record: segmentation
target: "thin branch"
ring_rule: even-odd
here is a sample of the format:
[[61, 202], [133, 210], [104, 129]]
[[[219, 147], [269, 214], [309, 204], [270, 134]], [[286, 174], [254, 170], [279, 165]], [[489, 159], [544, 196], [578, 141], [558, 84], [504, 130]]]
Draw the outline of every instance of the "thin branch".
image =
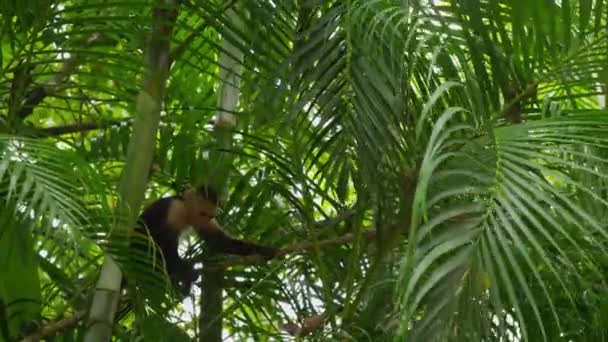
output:
[[[282, 249], [280, 256], [301, 254], [316, 248], [330, 248], [353, 242], [357, 234], [349, 233], [337, 238], [324, 240], [317, 242], [308, 242], [295, 244], [289, 247]], [[217, 262], [213, 261], [211, 266], [210, 264], [208, 268], [224, 268], [232, 266], [261, 264], [268, 261], [268, 259], [257, 255], [251, 255], [253, 256], [233, 257], [227, 258]], [[375, 240], [376, 236], [376, 231], [368, 231], [363, 233], [362, 234], [362, 239], [367, 242]]]
[[65, 318], [54, 322], [42, 327], [37, 331], [27, 336], [20, 341], [23, 342], [34, 342], [51, 336], [61, 331], [63, 331], [75, 325], [84, 318], [86, 317], [86, 311], [81, 311], [70, 317]]
[[505, 99], [505, 103], [503, 107], [500, 112], [499, 117], [503, 117], [507, 118], [510, 122], [515, 123], [519, 123], [521, 120], [521, 110], [522, 102], [532, 97], [536, 96], [538, 87], [540, 83], [539, 81], [533, 81], [522, 91], [518, 93], [514, 88], [515, 86], [511, 84], [507, 86], [503, 89], [503, 96]]
[[129, 125], [133, 123], [131, 119], [127, 119], [125, 120], [116, 120], [101, 122], [87, 122], [70, 124], [62, 126], [49, 127], [45, 128], [38, 129], [39, 135], [44, 136], [58, 136], [66, 134], [77, 133], [100, 129], [103, 129], [118, 126], [125, 124]]
[[[293, 245], [290, 247], [283, 249], [283, 254], [297, 254], [302, 253], [315, 248], [324, 248], [337, 246], [348, 243], [352, 242], [356, 238], [357, 234], [349, 233], [334, 239], [329, 239], [317, 242], [306, 242]], [[362, 238], [366, 241], [373, 241], [376, 237], [376, 231], [368, 231], [363, 233], [362, 234]]]
[[[37, 87], [28, 92], [25, 96], [25, 102], [19, 110], [18, 115], [20, 119], [24, 119], [33, 113], [34, 108], [42, 102], [48, 95], [53, 93], [58, 86], [65, 82], [78, 66], [79, 58], [81, 56], [75, 55], [68, 59], [67, 59], [61, 68], [51, 79], [48, 83]], [[94, 33], [86, 41], [85, 49], [100, 39], [100, 33]]]

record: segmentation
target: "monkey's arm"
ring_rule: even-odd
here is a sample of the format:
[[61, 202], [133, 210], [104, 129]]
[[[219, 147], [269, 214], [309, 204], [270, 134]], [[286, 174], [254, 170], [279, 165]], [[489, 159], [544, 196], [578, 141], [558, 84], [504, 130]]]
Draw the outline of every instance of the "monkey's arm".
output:
[[213, 219], [209, 227], [199, 227], [197, 230], [199, 237], [205, 240], [211, 249], [224, 253], [239, 255], [261, 255], [269, 258], [273, 258], [280, 254], [280, 249], [260, 245], [250, 242], [233, 238], [224, 232], [218, 224]]

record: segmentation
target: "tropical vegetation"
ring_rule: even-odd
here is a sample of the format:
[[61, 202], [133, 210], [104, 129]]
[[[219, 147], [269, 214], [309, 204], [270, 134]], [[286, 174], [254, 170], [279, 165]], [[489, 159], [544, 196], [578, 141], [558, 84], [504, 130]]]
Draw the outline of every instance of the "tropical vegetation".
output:
[[[608, 341], [608, 112], [608, 3], [603, 0], [270, 0], [248, 1], [226, 0], [6, 0], [0, 2], [0, 341], [101, 341], [114, 340], [285, 341], [295, 339], [326, 341]], [[191, 295], [183, 298], [172, 292], [166, 275], [142, 266], [151, 254], [130, 252], [128, 245], [136, 215], [153, 200], [201, 184], [211, 184], [221, 192], [223, 209], [218, 219], [232, 236], [283, 248], [286, 254], [274, 260], [216, 254], [191, 235], [182, 240], [182, 256], [197, 261], [201, 275]]]

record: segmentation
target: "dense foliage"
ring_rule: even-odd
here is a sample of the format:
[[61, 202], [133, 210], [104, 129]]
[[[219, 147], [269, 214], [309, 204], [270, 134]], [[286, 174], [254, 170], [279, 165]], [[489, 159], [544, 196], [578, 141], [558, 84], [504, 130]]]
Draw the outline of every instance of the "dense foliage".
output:
[[[21, 0], [0, 3], [0, 342], [54, 335], [56, 340], [81, 340], [88, 330], [87, 318], [98, 279], [108, 272], [104, 260], [116, 260], [128, 279], [145, 279], [144, 297], [120, 301], [112, 332], [115, 340], [219, 340], [209, 331], [220, 331], [226, 340], [288, 340], [297, 329], [311, 330], [310, 340], [608, 341], [608, 230], [606, 224], [608, 171], [608, 3], [602, 0], [398, 0], [173, 1]], [[225, 200], [220, 220], [232, 235], [288, 249], [290, 253], [276, 261], [209, 255], [205, 244], [185, 238], [183, 255], [203, 260], [204, 276], [191, 297], [181, 300], [167, 294], [165, 277], [138, 266], [146, 255], [131, 255], [120, 246], [124, 207], [145, 205], [184, 186], [205, 182], [221, 183]], [[234, 114], [236, 126], [222, 126], [225, 114]], [[153, 158], [149, 156], [145, 136], [155, 138]]]

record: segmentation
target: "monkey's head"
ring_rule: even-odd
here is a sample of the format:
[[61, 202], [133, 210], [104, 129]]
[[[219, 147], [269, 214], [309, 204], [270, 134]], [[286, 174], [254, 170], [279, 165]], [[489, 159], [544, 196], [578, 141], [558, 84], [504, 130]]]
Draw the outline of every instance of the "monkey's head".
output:
[[211, 229], [216, 226], [215, 219], [218, 210], [219, 202], [217, 194], [211, 187], [206, 186], [202, 186], [196, 189], [190, 189], [184, 192], [183, 196], [184, 202], [186, 208], [188, 224], [199, 229]]

